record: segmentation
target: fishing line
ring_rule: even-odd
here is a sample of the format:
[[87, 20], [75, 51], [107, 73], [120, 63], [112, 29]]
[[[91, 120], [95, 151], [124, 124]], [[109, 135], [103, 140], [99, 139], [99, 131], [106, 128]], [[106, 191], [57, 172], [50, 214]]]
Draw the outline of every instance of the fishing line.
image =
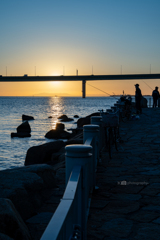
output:
[[153, 90], [143, 79], [142, 81], [153, 91]]
[[115, 98], [115, 99], [119, 99], [115, 97], [104, 91], [92, 85], [87, 83], [88, 85], [102, 92], [103, 92], [108, 95]]

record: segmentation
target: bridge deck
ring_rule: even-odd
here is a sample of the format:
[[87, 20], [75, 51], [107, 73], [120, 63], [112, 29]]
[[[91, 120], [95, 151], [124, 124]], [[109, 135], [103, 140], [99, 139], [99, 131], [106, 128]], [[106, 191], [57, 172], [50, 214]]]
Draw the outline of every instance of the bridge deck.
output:
[[65, 75], [57, 76], [25, 76], [27, 75], [21, 76], [4, 76], [0, 75], [0, 82], [21, 82], [40, 81], [80, 81], [87, 80], [85, 81], [104, 80], [133, 80], [140, 79], [138, 80], [149, 79], [160, 79], [160, 73], [155, 73], [153, 74], [130, 74], [112, 75], [79, 75], [63, 76]]

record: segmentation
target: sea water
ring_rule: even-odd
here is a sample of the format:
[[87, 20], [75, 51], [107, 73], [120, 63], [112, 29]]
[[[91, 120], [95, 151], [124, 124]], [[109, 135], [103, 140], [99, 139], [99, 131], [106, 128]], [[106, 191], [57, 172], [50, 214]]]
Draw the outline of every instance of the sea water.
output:
[[[58, 117], [65, 114], [69, 117], [74, 119], [73, 121], [65, 123], [65, 130], [72, 129], [77, 127], [77, 118], [74, 118], [74, 115], [78, 115], [81, 118], [103, 109], [104, 111], [114, 105], [119, 98], [120, 97], [88, 97], [84, 98], [78, 97], [0, 97], [0, 170], [24, 166], [25, 159], [27, 151], [30, 147], [39, 145], [55, 140], [50, 140], [45, 138], [45, 134], [56, 126], [56, 123], [60, 121]], [[33, 116], [35, 120], [29, 122], [31, 129], [31, 137], [25, 138], [11, 138], [11, 132], [17, 132], [16, 128], [22, 123], [22, 114]], [[151, 97], [146, 97], [149, 104]], [[134, 97], [132, 97], [132, 101], [134, 101]]]
[[[77, 127], [77, 119], [73, 117], [77, 114], [80, 118], [96, 112], [101, 109], [105, 110], [113, 106], [115, 102], [120, 98], [116, 97], [89, 97], [85, 98], [77, 97], [0, 97], [0, 170], [24, 166], [25, 159], [27, 151], [30, 147], [39, 145], [55, 140], [50, 140], [45, 138], [45, 134], [50, 130], [55, 128], [56, 123], [59, 121], [58, 117], [65, 113], [69, 117], [75, 119], [71, 122], [65, 123], [65, 130]], [[31, 129], [31, 137], [25, 138], [11, 138], [11, 132], [16, 132], [16, 128], [22, 123], [22, 114], [33, 116], [35, 120], [29, 122]]]

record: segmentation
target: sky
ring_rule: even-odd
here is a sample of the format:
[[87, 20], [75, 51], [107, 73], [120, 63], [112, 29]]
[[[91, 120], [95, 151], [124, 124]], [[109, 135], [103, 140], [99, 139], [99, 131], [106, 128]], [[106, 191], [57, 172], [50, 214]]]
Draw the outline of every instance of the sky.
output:
[[[77, 71], [79, 75], [120, 74], [160, 73], [160, 13], [159, 15], [160, 4], [159, 0], [70, 0], [29, 0], [25, 1], [19, 0], [1, 0], [0, 7], [0, 75], [7, 76], [22, 76], [27, 73], [28, 76], [75, 75]], [[39, 95], [54, 96], [82, 96], [82, 82], [69, 82], [20, 82], [6, 83], [0, 82], [0, 96], [35, 96]], [[152, 90], [158, 85], [160, 89], [160, 80], [128, 81], [91, 81], [86, 84], [86, 96], [106, 96], [110, 94], [122, 94], [123, 90], [127, 94], [134, 94], [135, 90], [134, 84], [139, 83], [143, 95], [151, 94]]]

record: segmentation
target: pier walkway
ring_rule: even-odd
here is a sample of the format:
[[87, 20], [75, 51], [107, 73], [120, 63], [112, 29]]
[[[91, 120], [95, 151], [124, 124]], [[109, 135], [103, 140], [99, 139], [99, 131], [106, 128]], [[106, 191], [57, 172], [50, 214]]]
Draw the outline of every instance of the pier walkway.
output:
[[94, 240], [98, 239], [105, 240], [128, 240], [132, 239], [143, 240], [160, 239], [160, 108], [145, 108], [140, 116], [140, 119], [120, 123], [120, 127], [121, 141], [118, 152], [114, 151], [112, 160], [111, 158], [110, 160], [107, 152], [103, 152], [102, 157], [102, 161], [97, 170], [96, 185], [100, 188], [93, 191], [90, 210], [88, 221], [87, 240]]

